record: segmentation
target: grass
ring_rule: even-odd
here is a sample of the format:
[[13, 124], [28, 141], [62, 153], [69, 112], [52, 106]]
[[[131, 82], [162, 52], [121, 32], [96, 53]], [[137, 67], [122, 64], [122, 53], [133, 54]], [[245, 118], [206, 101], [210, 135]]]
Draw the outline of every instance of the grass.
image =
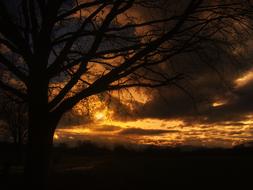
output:
[[[88, 143], [82, 143], [79, 147], [69, 148], [62, 146], [54, 149], [53, 160], [54, 166], [51, 178], [51, 189], [56, 190], [81, 190], [85, 189], [92, 190], [130, 190], [159, 189], [188, 189], [192, 188], [197, 189], [229, 189], [237, 187], [237, 189], [249, 189], [247, 185], [251, 185], [253, 166], [253, 149], [240, 147], [233, 149], [209, 149], [197, 148], [193, 149], [177, 148], [166, 148], [150, 147], [140, 150], [131, 150], [121, 147], [111, 150], [96, 147]], [[3, 187], [7, 189], [17, 189], [23, 182], [22, 162], [16, 162], [11, 166], [9, 175], [1, 178], [4, 179]], [[8, 158], [7, 153], [11, 156], [15, 155], [10, 145], [0, 146], [2, 151]], [[2, 156], [1, 163], [3, 166], [4, 161]]]

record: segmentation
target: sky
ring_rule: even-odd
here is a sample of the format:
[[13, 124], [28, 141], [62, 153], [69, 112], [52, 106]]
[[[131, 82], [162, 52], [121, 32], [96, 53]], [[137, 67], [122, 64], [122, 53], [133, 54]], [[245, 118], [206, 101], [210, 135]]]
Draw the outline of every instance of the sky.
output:
[[[59, 125], [54, 138], [56, 143], [66, 142], [70, 144], [74, 144], [78, 142], [87, 140], [102, 145], [112, 147], [117, 144], [123, 144], [128, 146], [147, 145], [170, 146], [194, 146], [217, 147], [232, 147], [240, 144], [249, 142], [253, 140], [253, 104], [251, 100], [253, 93], [253, 69], [252, 65], [253, 57], [253, 46], [252, 35], [246, 36], [239, 36], [233, 44], [233, 47], [229, 48], [204, 44], [205, 49], [201, 49], [195, 54], [181, 54], [160, 65], [159, 69], [169, 73], [173, 70], [179, 71], [186, 74], [186, 78], [177, 82], [177, 84], [157, 89], [130, 89], [101, 95], [87, 99], [78, 104], [71, 113], [66, 113]], [[135, 7], [128, 14], [134, 16], [139, 23], [153, 17], [157, 17], [162, 16], [162, 13], [142, 11]], [[184, 5], [186, 1], [180, 0], [176, 3], [172, 3], [168, 1], [163, 1], [163, 5], [168, 7], [172, 10], [183, 11], [180, 7]], [[130, 34], [139, 35], [150, 28], [142, 27], [130, 32]], [[117, 24], [119, 25], [124, 24], [129, 17], [118, 17]], [[59, 33], [74, 29], [74, 26], [68, 28], [64, 28]], [[169, 14], [177, 12], [167, 11]]]
[[[188, 77], [184, 80], [178, 81], [177, 85], [173, 85], [153, 90], [133, 89], [122, 91], [112, 94], [111, 97], [94, 97], [76, 106], [76, 110], [74, 114], [67, 115], [61, 122], [55, 136], [55, 142], [64, 142], [73, 143], [82, 140], [86, 140], [91, 141], [100, 145], [113, 146], [116, 144], [122, 144], [130, 146], [143, 145], [174, 146], [193, 146], [216, 147], [232, 147], [243, 143], [247, 143], [253, 140], [253, 104], [251, 100], [253, 93], [253, 73], [252, 60], [253, 42], [251, 36], [239, 36], [234, 43], [232, 48], [224, 49], [224, 47], [210, 46], [207, 44], [205, 50], [199, 50], [197, 54], [184, 54], [174, 58], [165, 63], [160, 66], [161, 69], [169, 72], [173, 69], [185, 73]], [[148, 12], [142, 12], [137, 9], [133, 9], [131, 13], [141, 20], [147, 19], [150, 15], [157, 16], [157, 13]], [[172, 5], [168, 3], [169, 7], [181, 5], [180, 1]], [[136, 30], [135, 33], [140, 33], [147, 28], [140, 30]], [[82, 114], [89, 109], [89, 115]], [[119, 23], [124, 22], [124, 18], [120, 18]], [[175, 8], [175, 10], [180, 10], [180, 8]]]
[[[243, 60], [237, 63], [240, 65], [230, 65], [226, 61], [218, 63], [225, 67], [222, 79], [212, 68], [205, 65], [196, 68], [200, 71], [193, 70], [191, 76], [191, 84], [182, 84], [188, 92], [186, 92], [173, 86], [153, 90], [133, 89], [129, 91], [121, 91], [120, 94], [113, 94], [109, 101], [105, 98], [95, 98], [89, 102], [97, 103], [89, 105], [92, 109], [88, 120], [81, 114], [77, 113], [63, 119], [55, 136], [55, 142], [63, 142], [74, 143], [84, 139], [98, 144], [112, 147], [118, 144], [123, 144], [128, 146], [145, 145], [172, 146], [193, 146], [216, 147], [231, 147], [252, 141], [253, 139], [253, 107], [251, 99], [253, 94], [253, 70], [250, 65], [251, 61], [252, 45], [250, 41], [240, 51], [244, 52]], [[76, 107], [83, 108], [87, 104], [81, 104]], [[234, 55], [238, 52], [230, 52]]]

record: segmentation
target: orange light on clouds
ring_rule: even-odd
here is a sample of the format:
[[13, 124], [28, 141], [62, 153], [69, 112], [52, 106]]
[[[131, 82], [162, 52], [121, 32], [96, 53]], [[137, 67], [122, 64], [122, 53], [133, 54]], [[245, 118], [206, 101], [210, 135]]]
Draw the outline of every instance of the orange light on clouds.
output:
[[240, 77], [235, 80], [235, 84], [237, 88], [239, 88], [246, 85], [253, 80], [253, 71], [250, 71], [246, 73]]
[[106, 119], [106, 114], [103, 112], [96, 112], [94, 116], [95, 119], [98, 120], [102, 120]]
[[219, 107], [225, 105], [227, 103], [224, 101], [216, 101], [218, 102], [213, 102], [212, 105], [212, 107]]
[[[192, 145], [211, 147], [232, 147], [239, 144], [249, 142], [253, 139], [252, 135], [253, 127], [253, 116], [249, 115], [244, 121], [241, 121], [239, 126], [232, 122], [223, 122], [212, 124], [204, 124], [198, 123], [189, 126], [181, 120], [176, 120], [148, 119], [144, 119], [125, 121], [115, 120], [108, 118], [101, 112], [97, 112], [96, 114], [98, 121], [94, 121], [93, 123], [88, 123], [83, 125], [73, 126], [70, 128], [58, 129], [54, 138], [56, 142], [70, 142], [84, 140], [106, 144], [110, 145], [120, 143], [140, 145], [146, 145], [150, 144], [162, 146]], [[130, 132], [123, 133], [130, 128]]]
[[58, 140], [60, 138], [58, 134], [56, 133], [55, 133], [53, 138], [56, 140]]

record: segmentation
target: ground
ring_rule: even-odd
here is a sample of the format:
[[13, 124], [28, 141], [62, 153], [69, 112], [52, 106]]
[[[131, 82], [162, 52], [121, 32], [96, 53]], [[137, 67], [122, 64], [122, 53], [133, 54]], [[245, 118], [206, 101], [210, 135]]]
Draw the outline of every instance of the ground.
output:
[[[112, 151], [86, 146], [81, 147], [72, 149], [64, 148], [55, 148], [53, 158], [54, 168], [51, 177], [51, 189], [56, 190], [106, 190], [133, 190], [156, 189], [205, 189], [230, 189], [235, 187], [240, 190], [248, 189], [252, 183], [253, 159], [253, 148], [221, 149], [171, 149], [149, 148], [145, 150], [128, 150], [122, 147]], [[1, 179], [5, 179], [1, 186], [7, 189], [17, 189], [22, 183], [22, 165], [15, 164], [10, 166], [8, 175], [2, 175]]]

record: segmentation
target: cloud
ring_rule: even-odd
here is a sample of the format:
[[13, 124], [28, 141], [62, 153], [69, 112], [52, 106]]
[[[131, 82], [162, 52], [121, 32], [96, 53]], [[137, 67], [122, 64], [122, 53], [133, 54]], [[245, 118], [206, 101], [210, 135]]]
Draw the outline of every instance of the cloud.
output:
[[[171, 86], [164, 88], [160, 88], [159, 92], [150, 93], [151, 97], [144, 105], [138, 105], [135, 117], [138, 118], [175, 119], [183, 119], [187, 124], [192, 125], [196, 123], [203, 123], [214, 124], [229, 121], [235, 124], [247, 119], [248, 115], [253, 113], [253, 105], [252, 101], [253, 93], [252, 67], [251, 62], [253, 57], [250, 54], [253, 48], [253, 44], [248, 42], [248, 46], [245, 51], [243, 58], [233, 55], [232, 52], [226, 52], [222, 53], [222, 49], [212, 50], [208, 50], [202, 56], [207, 54], [212, 56], [203, 60], [196, 55], [181, 55], [175, 58], [163, 68], [166, 73], [171, 73], [171, 67], [177, 71], [181, 71], [182, 73], [186, 73], [191, 77], [186, 77], [186, 79], [177, 83], [186, 90], [184, 91], [175, 86]], [[238, 79], [244, 80], [242, 84], [238, 85]], [[221, 55], [216, 55], [217, 51], [221, 51]], [[219, 106], [215, 106], [217, 102], [220, 102]]]
[[93, 128], [92, 126], [91, 128], [92, 130], [98, 132], [112, 132], [121, 130], [122, 128], [118, 126], [112, 125], [100, 125], [102, 126], [97, 126]]
[[249, 115], [253, 113], [253, 104], [252, 100], [253, 94], [253, 81], [250, 81], [248, 84], [241, 87], [233, 91], [233, 94], [225, 105], [215, 108], [213, 110], [212, 114], [210, 114], [209, 119], [212, 120], [216, 119], [217, 120], [229, 120], [233, 121], [238, 120], [242, 120], [246, 119]]
[[166, 130], [154, 129], [150, 129], [134, 128], [126, 128], [128, 129], [124, 129], [119, 132], [120, 135], [135, 135], [142, 136], [140, 135], [147, 136], [153, 136], [165, 134], [170, 133], [175, 133], [179, 131], [175, 130]]
[[[219, 123], [221, 125], [226, 122], [242, 124], [249, 114], [253, 113], [253, 105], [252, 101], [253, 93], [253, 80], [244, 80], [243, 85], [237, 85], [238, 78], [243, 78], [243, 76], [248, 75], [252, 69], [248, 66], [250, 58], [238, 71], [238, 67], [229, 62], [229, 59], [222, 60], [213, 58], [213, 62], [211, 62], [219, 71], [221, 75], [220, 77], [215, 71], [196, 57], [190, 58], [192, 56], [186, 55], [173, 59], [171, 64], [166, 64], [163, 71], [170, 73], [171, 69], [170, 66], [174, 64], [176, 68], [175, 69], [184, 73], [189, 73], [190, 77], [183, 81], [177, 82], [186, 89], [189, 94], [186, 93], [175, 86], [172, 86], [161, 88], [157, 91], [148, 91], [144, 92], [148, 95], [147, 101], [143, 103], [134, 100], [123, 102], [124, 99], [114, 96], [111, 99], [110, 109], [114, 111], [113, 119], [120, 120], [133, 120], [149, 118], [154, 119], [179, 119], [185, 121], [186, 125], [202, 124], [215, 124]], [[223, 102], [223, 104], [214, 107], [214, 102]], [[122, 133], [131, 133], [131, 129], [130, 131], [122, 131]], [[132, 109], [128, 109], [130, 104], [132, 104]], [[132, 133], [139, 133], [134, 129]], [[137, 91], [135, 95], [139, 95]], [[104, 130], [110, 130], [110, 126], [109, 128]], [[96, 129], [100, 131], [104, 129]]]
[[[208, 124], [214, 124], [218, 123], [222, 125], [228, 121], [237, 125], [244, 125], [243, 121], [247, 119], [247, 116], [253, 112], [253, 104], [251, 100], [253, 96], [253, 85], [251, 68], [253, 43], [252, 40], [243, 45], [239, 44], [235, 44], [234, 50], [214, 45], [210, 42], [200, 44], [199, 50], [195, 53], [180, 54], [162, 65], [163, 72], [170, 76], [179, 72], [187, 75], [186, 79], [177, 83], [186, 90], [184, 91], [175, 86], [161, 88], [159, 92], [154, 92], [148, 91], [147, 94], [150, 98], [144, 103], [136, 101], [131, 102], [131, 110], [129, 101], [123, 100], [117, 97], [112, 97], [112, 103], [110, 107], [115, 114], [113, 119], [124, 120], [134, 120], [146, 118], [161, 119], [177, 119], [184, 120], [187, 125], [193, 125], [197, 123]], [[151, 135], [167, 133], [169, 131], [147, 130], [136, 128], [130, 128], [121, 131], [120, 134], [130, 134]], [[141, 11], [135, 6], [128, 14], [128, 16], [135, 16], [138, 22], [142, 22], [155, 15], [150, 12]], [[178, 7], [185, 7], [179, 5], [185, 5], [185, 1], [181, 0], [173, 3], [165, 0], [163, 5], [175, 10], [182, 10]], [[95, 128], [91, 130], [104, 131], [114, 131], [121, 130], [116, 126], [106, 126], [103, 128]], [[125, 14], [118, 18], [118, 25], [124, 24], [128, 18]], [[78, 118], [78, 116], [74, 116], [78, 124], [82, 122], [82, 118]], [[225, 102], [217, 106], [213, 106], [215, 102]], [[129, 34], [132, 35], [137, 31], [130, 31]], [[136, 93], [138, 98], [143, 96], [140, 94]], [[242, 64], [237, 64], [237, 60], [241, 61]], [[156, 13], [155, 16], [161, 16], [160, 13]], [[167, 14], [173, 14], [170, 10]], [[239, 81], [240, 85], [238, 85], [238, 77]]]

